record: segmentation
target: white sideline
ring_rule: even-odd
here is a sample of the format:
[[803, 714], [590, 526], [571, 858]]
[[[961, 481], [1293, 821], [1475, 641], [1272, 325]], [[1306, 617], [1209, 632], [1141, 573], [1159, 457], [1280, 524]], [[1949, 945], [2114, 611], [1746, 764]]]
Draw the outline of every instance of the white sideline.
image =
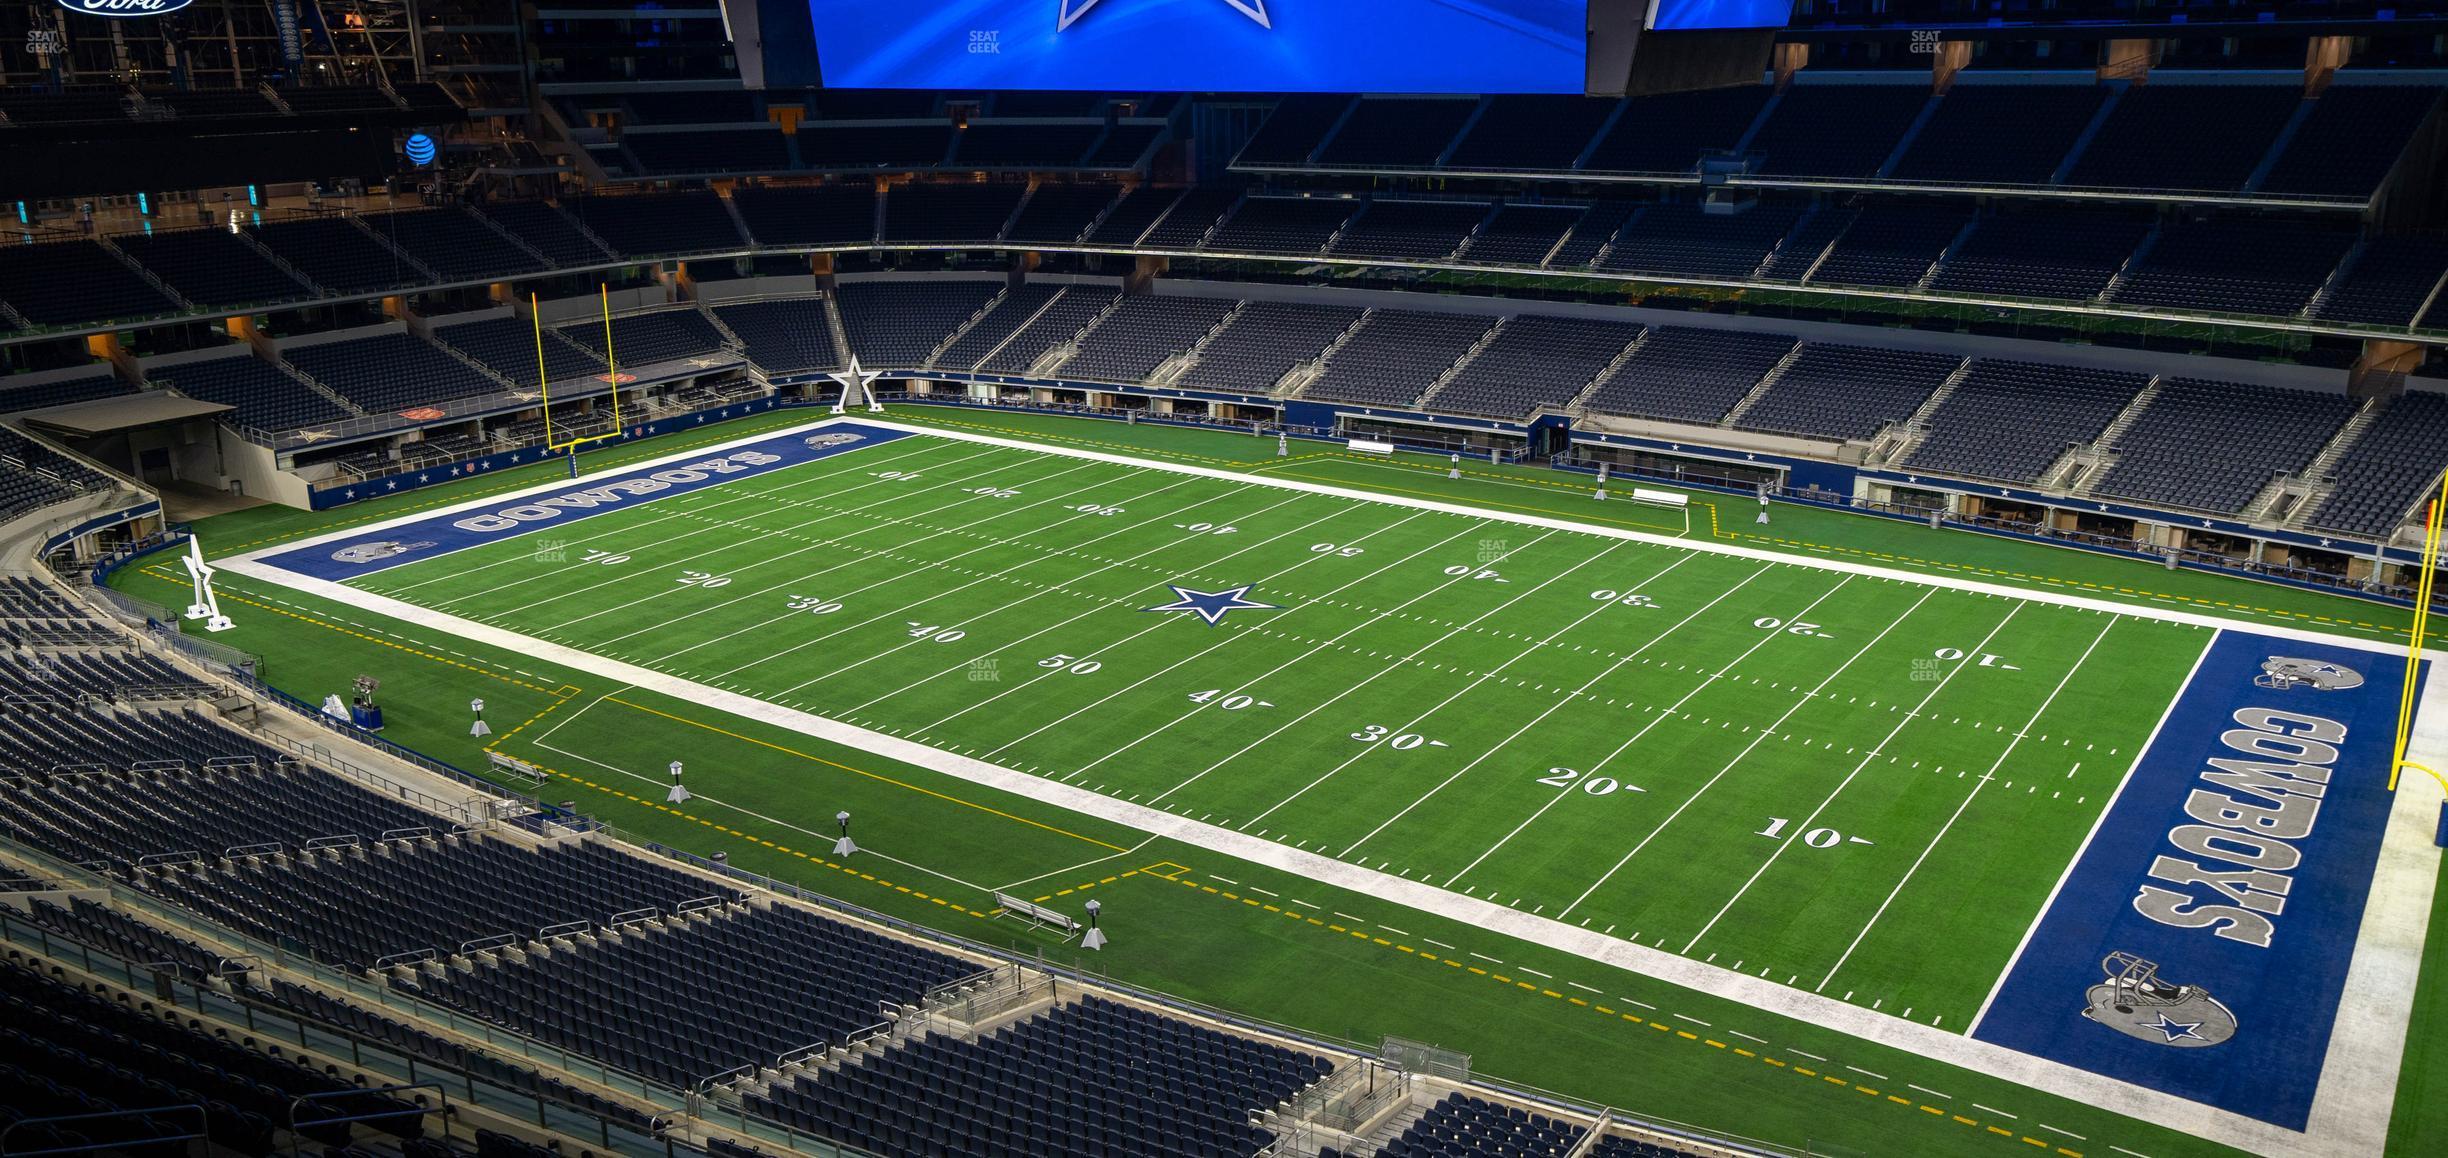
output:
[[[2006, 1080], [2238, 1148], [2265, 1154], [2366, 1154], [2383, 1149], [2439, 859], [2430, 844], [2433, 807], [2425, 791], [2400, 792], [2394, 804], [2309, 1127], [2301, 1134], [2208, 1106], [1542, 917], [927, 746], [264, 564], [262, 558], [472, 509], [512, 504], [519, 496], [568, 489], [568, 479], [237, 555], [221, 563], [225, 570], [753, 719], [1277, 869]], [[2389, 644], [2161, 609], [1627, 530], [1213, 469], [862, 418], [828, 420], [745, 436], [738, 443], [778, 438], [849, 422], [967, 441], [1497, 521], [2065, 606], [2396, 654]], [[2428, 685], [2416, 720], [2414, 757], [2436, 765], [2448, 754], [2448, 678]], [[630, 473], [723, 450], [695, 448], [604, 474]]]

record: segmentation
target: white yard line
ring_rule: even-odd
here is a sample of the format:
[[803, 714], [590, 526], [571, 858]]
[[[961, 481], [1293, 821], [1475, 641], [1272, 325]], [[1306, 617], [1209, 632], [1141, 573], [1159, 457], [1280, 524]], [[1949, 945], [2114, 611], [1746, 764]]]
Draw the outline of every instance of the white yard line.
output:
[[[729, 446], [818, 431], [837, 425], [869, 426], [958, 441], [1019, 449], [1046, 456], [1082, 459], [1368, 501], [1390, 507], [1455, 514], [1479, 520], [1654, 544], [1670, 548], [1861, 575], [2056, 606], [2075, 607], [2211, 628], [2242, 627], [2269, 636], [2334, 644], [2377, 654], [2403, 655], [2403, 646], [2281, 625], [2252, 623], [2200, 613], [1943, 576], [1828, 558], [1820, 554], [1788, 552], [1583, 523], [1562, 518], [1483, 509], [1462, 504], [1380, 493], [1339, 486], [1085, 450], [941, 427], [905, 425], [873, 416], [823, 418], [797, 427], [744, 436], [737, 443], [688, 449], [598, 474], [606, 477], [652, 470], [666, 464], [718, 453]], [[570, 480], [551, 480], [507, 494], [482, 496], [437, 510], [413, 512], [367, 526], [347, 528], [229, 556], [226, 562], [247, 563], [331, 542], [501, 504], [525, 496], [569, 491]], [[2427, 657], [2448, 660], [2448, 650], [2427, 649]]]
[[[547, 595], [485, 616], [487, 621], [494, 622], [626, 580], [634, 574], [618, 568], [607, 568], [607, 577], [579, 587]], [[909, 492], [898, 492], [819, 518], [818, 522], [854, 514], [912, 497]], [[668, 561], [662, 565], [679, 566], [738, 548], [741, 540], [731, 539], [711, 548]], [[751, 536], [763, 533], [761, 529], [731, 520], [721, 520], [703, 529], [704, 533], [727, 531], [744, 532]], [[921, 510], [902, 517], [851, 531], [845, 536], [861, 534], [927, 514], [931, 510]], [[578, 618], [548, 625], [544, 630], [556, 630], [603, 613], [598, 611]], [[688, 532], [667, 541], [678, 541], [702, 532]], [[693, 512], [682, 512], [678, 517], [693, 518]], [[426, 564], [433, 559], [419, 561]]]
[[[979, 576], [954, 587], [938, 591], [859, 620], [833, 628], [783, 650], [728, 668], [711, 678], [723, 678], [817, 644], [841, 634], [906, 614], [908, 610], [992, 580], [1003, 578], [1023, 568], [1061, 556], [1041, 553], [997, 571]], [[952, 563], [976, 553], [1010, 545], [1013, 540], [1046, 528], [1037, 526], [1007, 537], [990, 540], [940, 559], [922, 560], [915, 565], [827, 597], [837, 603], [853, 595], [903, 582], [915, 575], [948, 567]], [[1059, 502], [1105, 484], [1101, 480], [1006, 512], [1014, 513], [1050, 502]], [[931, 534], [895, 550], [946, 534], [952, 534], [994, 519], [994, 515]], [[711, 643], [708, 639], [676, 650], [658, 658], [659, 663]], [[804, 578], [797, 580], [784, 586], [804, 584]], [[1195, 502], [1178, 509], [1189, 509], [1200, 504]]]
[[2201, 650], [2163, 709], [2159, 718], [2138, 748], [2128, 768], [2101, 806], [2090, 829], [2072, 856], [2068, 858], [2057, 880], [2034, 914], [2032, 920], [1964, 1031], [1968, 1035], [1974, 1034], [2061, 892], [2113, 811], [2119, 798], [2189, 689], [2218, 640], [2218, 633], [2214, 633]]
[[[2373, 985], [2359, 985], [2370, 955], [2357, 952], [2310, 1130], [2299, 1132], [1942, 1030], [1479, 899], [895, 737], [266, 564], [265, 558], [500, 503], [515, 496], [494, 495], [228, 557], [223, 569], [322, 599], [665, 694], [1086, 814], [1291, 874], [1757, 1008], [2227, 1145], [2262, 1152], [2377, 1153], [2383, 1143], [2401, 1050], [2390, 1048], [2352, 1052], [2356, 1065], [2339, 1065], [2340, 1051], [2403, 1042], [2412, 970], [2395, 967]], [[2190, 613], [1704, 541], [1681, 542], [1669, 537], [1283, 479], [1262, 478], [1262, 485], [1501, 522], [1851, 574], [1875, 575], [1913, 584], [2213, 628], [2240, 627], [2268, 637], [2313, 641], [2380, 655], [2403, 654], [2385, 643]], [[2367, 944], [2385, 922], [2390, 952], [2418, 960], [2437, 854], [2428, 847], [2432, 807], [2416, 793], [2401, 793], [2381, 856], [2387, 879], [2377, 882], [2360, 937]], [[1250, 475], [935, 428], [894, 426], [910, 433], [1240, 481]], [[2434, 679], [2424, 692], [2412, 758], [2436, 764], [2448, 755], [2448, 680]], [[696, 447], [622, 470], [636, 471], [707, 454]], [[540, 494], [568, 490], [566, 481], [550, 481], [517, 493]], [[819, 430], [846, 420], [828, 418], [781, 434]]]
[[[913, 561], [898, 558], [895, 554], [947, 535], [963, 535], [973, 528], [1001, 517], [1071, 498], [1105, 483], [1097, 482], [1061, 494], [1042, 499], [951, 527], [941, 528], [906, 543], [896, 544], [858, 559], [848, 560], [737, 596], [669, 620], [661, 620], [607, 641], [612, 643], [644, 631], [659, 629], [693, 616], [734, 606], [742, 601], [805, 585], [811, 580], [835, 570], [877, 558], [891, 558], [908, 564]], [[1064, 525], [1075, 520], [1062, 520], [1001, 537], [979, 535], [985, 542], [941, 559], [915, 561], [905, 569], [847, 590], [822, 596], [829, 602], [841, 603], [849, 596], [897, 583], [923, 571], [942, 568], [955, 561], [986, 550], [1018, 544], [1027, 536]], [[800, 613], [787, 611], [782, 614], [763, 619], [722, 634], [704, 639], [660, 656], [651, 662], [660, 664], [682, 654], [725, 641], [738, 635], [763, 629]], [[822, 634], [809, 642], [819, 642], [834, 635], [905, 613], [908, 607], [951, 592], [946, 591]], [[1040, 555], [953, 589], [960, 590], [989, 578], [1001, 578], [1020, 568], [1056, 556]], [[790, 556], [841, 545], [838, 540], [818, 541], [807, 548], [790, 552]], [[1127, 501], [1134, 501], [1164, 492], [1182, 484], [1176, 483], [1135, 496]], [[1199, 505], [1195, 502], [1157, 519]], [[1150, 519], [1131, 526], [1144, 525]]]
[[[928, 453], [930, 448], [919, 446], [876, 462], [863, 462], [849, 454], [814, 460], [803, 465], [835, 465], [845, 468], [796, 479], [786, 478], [783, 486], [767, 491], [744, 490], [702, 505], [672, 502], [702, 495], [712, 497], [729, 491], [728, 487], [709, 487], [657, 501], [656, 508], [670, 503], [672, 510], [630, 523], [605, 520], [606, 530], [576, 539], [566, 545], [580, 547], [620, 537], [678, 519], [703, 516], [707, 511], [739, 503], [771, 499], [776, 494], [799, 486], [838, 479], [863, 467], [875, 467]], [[386, 589], [396, 596], [431, 584], [451, 581], [511, 563], [532, 561], [530, 557], [515, 556], [458, 568], [437, 576]], [[493, 585], [487, 593], [496, 593], [546, 576], [550, 572]], [[954, 465], [992, 452], [981, 451], [939, 465]], [[853, 485], [841, 493], [884, 483], [887, 479]], [[695, 531], [659, 541], [667, 543], [705, 532]], [[784, 477], [787, 471], [779, 471], [757, 478]]]
[[[1576, 560], [1562, 570], [1460, 625], [1340, 692], [1268, 735], [1266, 739], [1304, 720], [1325, 707], [1395, 671], [1421, 655], [1460, 634], [1469, 627], [1508, 608], [1612, 553], [1613, 548]], [[1362, 747], [1358, 752], [1256, 815], [1240, 823], [1243, 831], [1297, 800], [1382, 746], [1373, 742]], [[1541, 645], [1535, 644], [1464, 686], [1464, 692], [1483, 683]], [[1388, 736], [1404, 733], [1436, 709], [1432, 708], [1402, 726], [1388, 731]], [[1226, 758], [1226, 763], [1264, 742], [1264, 738]], [[1449, 703], [1463, 693], [1459, 690], [1442, 703]], [[1533, 546], [1549, 537], [1542, 536], [1528, 545]], [[1510, 558], [1514, 552], [1507, 552], [1502, 558]]]
[[[1285, 731], [1303, 722], [1320, 711], [1379, 678], [1415, 660], [1418, 656], [1487, 617], [1532, 593], [1532, 587], [1485, 611], [1399, 659], [1381, 670], [1341, 691], [1255, 739], [1235, 751], [1151, 798], [1148, 803], [1155, 804], [1194, 783]], [[1454, 576], [1393, 609], [1384, 611], [1336, 637], [1340, 638], [1399, 613], [1401, 608], [1465, 580], [1463, 576]], [[1327, 649], [1335, 640], [1320, 643], [1253, 680], [1242, 683], [1243, 690], [1261, 681]], [[1089, 765], [1109, 759], [1124, 749], [1117, 749]], [[1508, 559], [1524, 548], [1516, 548], [1505, 553], [1500, 559]], [[1524, 546], [1533, 546], [1549, 536], [1543, 534]], [[1184, 718], [1199, 710], [1195, 709]]]
[[1823, 991], [1915, 875], [1917, 871], [2011, 755], [2118, 622], [2117, 617], [2110, 617], [2106, 625], [2036, 708], [2024, 726], [2018, 729], [1990, 768], [1977, 778], [1959, 806], [1931, 839], [1813, 991]]
[[[1697, 616], [1701, 612], [1695, 611], [1656, 637], [1644, 643], [1633, 653], [1619, 658], [1571, 692], [1559, 698], [1494, 746], [1490, 747], [1396, 812], [1338, 854], [1345, 857], [1486, 761], [1557, 711], [1581, 698], [1592, 687], [1643, 651]], [[1396, 732], [1409, 732], [1433, 715], [1521, 659], [1552, 643], [1598, 614], [1622, 605], [1613, 600], [1607, 600], [1564, 625], [1510, 660], [1478, 678], [1407, 724], [1399, 728]], [[1763, 567], [1710, 601], [1701, 610], [1713, 605], [1769, 569]], [[1361, 756], [1377, 749], [1377, 744], [1363, 749]], [[1839, 588], [1852, 579], [1848, 577], [1838, 583]], [[1659, 713], [1653, 720], [1666, 714]]]
[[[1067, 669], [1059, 667], [1043, 671], [993, 695], [964, 707], [917, 730], [921, 734], [929, 733], [946, 722], [1033, 686], [1043, 680], [1056, 675]], [[1350, 512], [1350, 507], [1336, 509], [1309, 521], [1249, 544], [1201, 566], [1205, 569], [1311, 528]], [[1101, 658], [1113, 650], [1176, 621], [1169, 617], [1148, 623], [1119, 640], [1099, 644], [1088, 652], [1079, 653], [1074, 662]], [[1108, 601], [1105, 605], [1092, 608], [1039, 629], [993, 650], [1007, 651], [1048, 632], [1119, 605], [1119, 601]], [[849, 710], [852, 714], [917, 686], [961, 669], [965, 663], [932, 674]], [[1325, 556], [1310, 554], [1300, 560], [1259, 579], [1258, 583], [1268, 582]], [[1082, 707], [1042, 726], [1039, 730], [1065, 722], [1077, 715]], [[1156, 584], [1138, 590], [1134, 595], [1167, 585]], [[1010, 746], [1012, 741], [993, 749], [990, 755]]]
[[[1605, 612], [1610, 607], [1616, 607], [1616, 603], [1609, 599], [1608, 602], [1601, 602], [1590, 610], [1581, 613], [1577, 619], [1573, 619], [1562, 627], [1558, 627], [1552, 632], [1547, 632], [1547, 637], [1525, 647], [1525, 649], [1520, 649], [1520, 654], [1514, 654], [1513, 659], [1509, 659], [1479, 674], [1479, 678], [1475, 678], [1471, 683], [1466, 683], [1442, 700], [1437, 700], [1437, 705], [1429, 710], [1422, 712], [1414, 717], [1410, 717], [1410, 722], [1405, 722], [1405, 724], [1395, 728], [1390, 734], [1402, 734], [1418, 727], [1429, 717], [1436, 715], [1439, 710], [1443, 710], [1460, 698], [1463, 698], [1481, 685], [1481, 683], [1487, 683], [1498, 676], [1515, 663], [1519, 663], [1537, 654], [1537, 650], [1564, 637], [1564, 632], [1572, 632], [1573, 627], [1579, 627], [1590, 619], [1594, 619], [1599, 612]], [[1420, 808], [1421, 803], [1427, 803], [1427, 799], [1431, 796], [1437, 796], [1438, 791], [1444, 791], [1444, 787], [1449, 783], [1454, 783], [1457, 779], [1461, 779], [1461, 775], [1476, 768], [1484, 760], [1496, 753], [1496, 749], [1488, 749], [1488, 752], [1480, 752], [1479, 759], [1475, 759], [1466, 764], [1453, 774], [1433, 788], [1420, 794], [1420, 798], [1407, 805], [1403, 805], [1403, 810], [1401, 810], [1378, 823], [1378, 827], [1372, 827], [1364, 837], [1360, 837], [1349, 845], [1346, 846], [1342, 852], [1337, 852], [1337, 857], [1349, 857], [1350, 852], [1355, 852], [1363, 845], [1384, 830], [1396, 820], [1403, 820], [1406, 815], [1410, 815], [1411, 808]], [[1363, 759], [1368, 759], [1368, 755], [1372, 752], [1382, 752], [1386, 748], [1386, 744], [1366, 744], [1358, 751], [1351, 755], [1351, 759], [1347, 759], [1337, 766], [1337, 769], [1321, 776], [1314, 783], [1310, 783], [1310, 788], [1302, 788], [1302, 793], [1309, 791], [1319, 783], [1323, 783], [1345, 769], [1349, 769], [1349, 766], [1353, 766]], [[1549, 583], [1556, 583], [1567, 575], [1571, 575], [1576, 570], [1580, 570], [1591, 563], [1596, 563], [1607, 556], [1611, 556], [1611, 553], [1616, 553], [1616, 549], [1609, 545], [1606, 551], [1600, 551], [1594, 556], [1589, 556], [1586, 561], [1582, 561], [1566, 568], [1545, 583], [1541, 583], [1535, 588], [1530, 588], [1530, 590], [1539, 590]], [[1545, 717], [1556, 710], [1578, 698], [1582, 690], [1589, 690], [1589, 683], [1596, 683], [1596, 678], [1591, 678], [1591, 682], [1581, 685], [1581, 690], [1576, 690], [1555, 703], [1551, 705], [1547, 705], [1547, 710], [1537, 715], [1537, 720], [1545, 720]], [[1274, 808], [1282, 808], [1284, 803], [1293, 803], [1293, 798], [1286, 798], [1283, 803], [1279, 803], [1273, 808], [1268, 808], [1265, 813], [1260, 813], [1252, 820], [1262, 820], [1266, 817], [1266, 813], [1273, 813]], [[1530, 725], [1523, 725], [1518, 732], [1513, 732], [1510, 737], [1506, 737], [1506, 744], [1510, 744], [1514, 739], [1518, 739], [1522, 733], [1530, 731]], [[1671, 570], [1680, 566], [1685, 562], [1680, 557], [1666, 570]], [[1503, 744], [1496, 744], [1496, 747], [1503, 747]], [[1300, 793], [1293, 793], [1293, 796], [1300, 796]], [[1241, 825], [1241, 827], [1248, 827], [1248, 825]]]
[[1945, 689], [1956, 675], [1972, 664], [1972, 656], [1978, 655], [1999, 632], [2018, 615], [2024, 604], [2017, 603], [1973, 648], [1964, 649], [1965, 658], [1957, 661], [1911, 711], [1906, 713], [1882, 740], [1865, 754], [1862, 759], [1812, 811], [1796, 825], [1794, 833], [1786, 837], [1724, 905], [1687, 943], [1683, 951], [1687, 955], [1715, 925], [1781, 857], [1782, 852], [1789, 848], [1841, 794], [1858, 775], [1874, 761], [1904, 728], [1920, 717], [1921, 711]]
[[[1461, 576], [1449, 578], [1314, 645], [1307, 651], [1229, 689], [1226, 694], [1196, 705], [1163, 724], [1080, 766], [1078, 771], [1085, 772], [1166, 732], [1175, 726], [1208, 710], [1217, 703], [1242, 693], [1307, 658], [1336, 645], [1345, 638], [1461, 581]], [[1393, 568], [1439, 548], [1486, 524], [1480, 523], [1459, 528], [1452, 534], [1336, 588], [1330, 589], [1322, 599], [1367, 579], [1372, 579]], [[1203, 657], [1240, 637], [1232, 636], [1178, 661], [1175, 666]], [[1186, 781], [1150, 800], [1153, 804], [1190, 783]], [[1029, 738], [1025, 735], [1012, 743]]]
[[[958, 529], [964, 529], [1003, 515], [1013, 514], [1052, 502], [1058, 502], [1101, 484], [1093, 483], [1065, 493], [1019, 506], [1004, 508], [994, 515], [990, 515], [958, 528], [950, 528], [933, 530], [908, 544], [896, 545], [895, 549], [900, 549], [954, 533]], [[560, 631], [572, 625], [624, 610], [689, 589], [675, 583], [658, 589], [649, 595], [609, 607], [599, 609], [578, 617], [553, 624], [544, 630], [551, 631]], [[819, 542], [778, 555], [762, 558], [741, 569], [752, 569], [810, 552], [821, 550], [830, 544]], [[803, 581], [813, 576], [802, 576], [786, 582], [767, 586], [756, 591], [734, 596], [716, 605], [726, 605], [761, 594], [766, 594]], [[932, 511], [919, 511], [906, 516], [852, 531], [841, 538], [848, 538], [915, 519]], [[1058, 472], [1022, 485], [1038, 485], [1086, 468], [1084, 466]], [[762, 536], [765, 532], [760, 528], [749, 527], [741, 529], [748, 531], [753, 536]], [[720, 552], [706, 552], [678, 562], [685, 562]], [[594, 587], [604, 586], [625, 577], [618, 577], [597, 583]], [[661, 626], [668, 621], [656, 620], [649, 627]], [[577, 594], [593, 588], [589, 587], [568, 594]], [[735, 542], [728, 546], [735, 548], [741, 544]], [[565, 595], [544, 602], [555, 601]], [[634, 631], [626, 634], [632, 635], [638, 633]], [[628, 638], [624, 635], [618, 638]]]
[[1584, 902], [1618, 873], [1653, 840], [1771, 736], [1778, 734], [1786, 720], [1809, 703], [1932, 597], [1938, 589], [1932, 588], [1923, 592], [1920, 599], [1893, 620], [1770, 723], [1757, 731], [1751, 741], [1630, 849], [1611, 867], [1557, 914], [1560, 919]]
[[[1190, 653], [1071, 712], [1042, 724], [988, 751], [989, 758], [1084, 713], [1099, 707], [1122, 695], [1135, 691], [1188, 663], [1204, 657], [1237, 640], [1245, 637], [1245, 633], [1230, 633], [1212, 644]], [[1402, 559], [1385, 565], [1335, 587], [1318, 596], [1286, 609], [1283, 616], [1275, 617], [1275, 621], [1287, 618], [1307, 606], [1330, 598], [1346, 589], [1440, 546], [1465, 532], [1458, 531], [1455, 535], [1425, 547]], [[1420, 515], [1415, 512], [1395, 522], [1378, 526], [1351, 540], [1355, 544], [1367, 541], [1377, 535], [1405, 525]], [[1203, 708], [1203, 703], [1153, 731], [1131, 741], [1134, 745], [1147, 739]], [[1310, 559], [1266, 578], [1271, 579], [1305, 564], [1331, 557], [1326, 555], [1313, 555]], [[1099, 763], [1117, 753], [1109, 753], [1094, 763]], [[1075, 771], [1085, 771], [1095, 764], [1091, 763]], [[1099, 650], [1111, 650], [1109, 646]]]
[[[1042, 588], [1026, 596], [1005, 602], [976, 615], [949, 623], [947, 627], [965, 629], [1012, 608], [1024, 605], [1044, 595], [1060, 590], [1067, 591], [1071, 584], [1075, 584], [1120, 567], [1126, 567], [1140, 559], [1196, 541], [1207, 536], [1192, 535], [1153, 546], [1123, 558], [1103, 563], [1085, 572]], [[1158, 582], [1131, 589], [1131, 595], [1121, 598], [1089, 596], [1097, 600], [1096, 605], [1054, 624], [1043, 627], [994, 650], [1006, 650], [1071, 622], [1133, 602], [1147, 591], [1167, 585]], [[784, 695], [924, 642], [920, 639], [911, 639], [893, 647], [884, 649], [783, 690]], [[1210, 567], [1249, 551], [1258, 549], [1344, 512], [1339, 509], [1297, 527], [1287, 529], [1239, 548], [1201, 566]], [[1255, 519], [1297, 500], [1300, 496], [1292, 496], [1269, 505], [1240, 518]], [[1021, 686], [1027, 686], [1025, 682], [997, 695], [1007, 694]], [[935, 725], [928, 725], [919, 732], [931, 731]], [[1147, 626], [1150, 630], [1163, 624], [1159, 622]], [[961, 713], [957, 712], [945, 719], [954, 718]]]
[[[1452, 885], [1578, 789], [1578, 784], [1597, 774], [1659, 724], [1679, 713], [1683, 706], [1769, 642], [1789, 635], [1783, 630], [1764, 632], [1761, 638], [1682, 695], [1674, 704], [1652, 714], [1634, 733], [1597, 762], [1584, 769], [1580, 781], [1560, 789], [1528, 817], [1442, 883], [1445, 888]], [[1650, 646], [1722, 601], [1770, 569], [1764, 566], [1728, 589], [1629, 655], [1622, 657], [1582, 687], [1582, 691], [1614, 672]], [[1849, 575], [1816, 598], [1800, 612], [1788, 618], [1789, 622], [1799, 619], [1852, 580]], [[1530, 727], [1526, 724], [1507, 744]], [[1542, 713], [1532, 724], [1544, 719], [1547, 713]]]
[[1158, 838], [1151, 835], [1124, 851], [1109, 854], [1073, 865], [996, 886], [992, 891], [1006, 893], [1015, 888], [1051, 877], [1066, 875], [1134, 854]]

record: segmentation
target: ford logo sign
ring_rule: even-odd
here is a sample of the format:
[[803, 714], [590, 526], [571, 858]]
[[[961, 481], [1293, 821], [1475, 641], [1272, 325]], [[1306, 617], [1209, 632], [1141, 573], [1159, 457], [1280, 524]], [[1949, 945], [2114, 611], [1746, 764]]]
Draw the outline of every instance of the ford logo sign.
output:
[[408, 137], [405, 143], [405, 153], [408, 159], [420, 167], [430, 164], [436, 156], [436, 147], [434, 141], [428, 136], [422, 133], [416, 133]]
[[184, 9], [192, 4], [194, 0], [56, 0], [60, 6], [72, 12], [109, 18], [134, 18], [164, 15]]

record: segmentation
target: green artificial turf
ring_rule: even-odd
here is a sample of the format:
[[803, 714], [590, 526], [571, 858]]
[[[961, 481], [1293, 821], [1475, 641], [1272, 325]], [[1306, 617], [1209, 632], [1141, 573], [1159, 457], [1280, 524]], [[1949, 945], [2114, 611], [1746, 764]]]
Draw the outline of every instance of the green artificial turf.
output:
[[[2210, 635], [2190, 626], [974, 444], [912, 439], [373, 576], [362, 588], [1348, 859], [1948, 1029], [1970, 1017], [2101, 805]], [[2103, 1111], [915, 767], [234, 575], [222, 587], [240, 629], [215, 638], [263, 655], [271, 682], [317, 701], [362, 670], [382, 676], [395, 739], [473, 769], [489, 743], [466, 736], [466, 699], [484, 696], [497, 749], [554, 770], [541, 793], [609, 819], [631, 835], [690, 849], [963, 936], [1076, 961], [1071, 945], [991, 913], [997, 887], [1064, 908], [1103, 898], [1116, 946], [1088, 963], [1123, 980], [1354, 1042], [1396, 1033], [1474, 1052], [1482, 1073], [1715, 1131], [1868, 1152], [2136, 1151], [2157, 1158], [2219, 1149]], [[1768, 529], [1702, 495], [1691, 537], [2271, 622], [2402, 637], [2401, 613], [2336, 597], [1899, 523], [1779, 506]], [[1669, 534], [1684, 530], [1666, 511], [1590, 500], [1586, 481], [1530, 469], [1375, 461], [1224, 433], [906, 407], [894, 419]], [[319, 514], [260, 507], [198, 526], [216, 556], [547, 480], [557, 463]], [[1240, 585], [1278, 609], [1230, 612], [1219, 625], [1145, 609], [1174, 600], [1171, 583], [1202, 591]], [[592, 470], [806, 420], [775, 415], [589, 455]], [[166, 603], [183, 580], [167, 567], [123, 570], [118, 586]], [[832, 858], [830, 817], [852, 810], [865, 854]], [[694, 801], [664, 806], [662, 764], [685, 757]], [[2399, 1114], [2399, 1134], [2426, 1138], [2419, 1110]]]

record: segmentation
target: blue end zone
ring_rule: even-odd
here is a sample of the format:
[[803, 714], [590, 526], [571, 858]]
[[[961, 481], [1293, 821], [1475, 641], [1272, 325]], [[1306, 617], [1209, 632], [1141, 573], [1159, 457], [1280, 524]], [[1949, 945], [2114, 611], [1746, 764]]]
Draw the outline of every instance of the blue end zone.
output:
[[497, 498], [416, 520], [386, 526], [266, 556], [262, 563], [312, 578], [343, 581], [513, 536], [564, 526], [590, 516], [758, 476], [906, 437], [910, 432], [847, 422], [751, 442], [697, 457], [680, 457], [659, 464], [534, 490], [520, 496]]
[[1976, 1038], [2300, 1131], [2308, 1120], [2392, 799], [2385, 789], [2404, 662], [2383, 654], [2229, 631], [2219, 635], [1977, 1026]]

